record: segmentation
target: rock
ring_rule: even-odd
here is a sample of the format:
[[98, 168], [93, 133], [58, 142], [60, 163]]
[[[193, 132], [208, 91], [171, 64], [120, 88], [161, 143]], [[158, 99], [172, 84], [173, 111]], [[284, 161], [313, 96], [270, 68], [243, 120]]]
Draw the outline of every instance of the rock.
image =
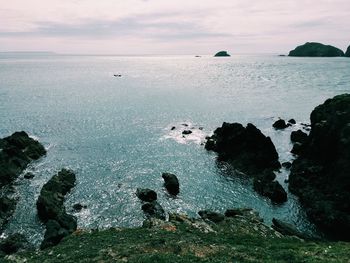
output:
[[192, 134], [192, 131], [190, 130], [185, 130], [181, 133], [184, 135], [187, 135]]
[[29, 172], [25, 174], [24, 177], [26, 179], [33, 179], [35, 177], [33, 173], [32, 173]]
[[253, 125], [249, 123], [246, 128], [238, 123], [223, 123], [222, 127], [216, 129], [211, 137], [206, 141], [205, 149], [217, 152], [219, 161], [225, 161], [231, 163], [236, 168], [248, 174], [252, 175], [260, 173], [266, 169], [273, 170], [278, 170], [281, 166], [278, 160], [278, 154], [270, 138], [261, 133], [262, 132]]
[[287, 194], [283, 187], [279, 184], [279, 182], [271, 180], [272, 176], [268, 177], [267, 178], [265, 174], [264, 176], [254, 178], [253, 186], [254, 190], [260, 194], [269, 198], [274, 202], [277, 203], [282, 203], [287, 201]]
[[176, 176], [176, 175], [168, 173], [164, 173], [163, 172], [162, 177], [164, 180], [164, 185], [168, 192], [172, 195], [176, 196], [179, 192], [179, 182], [177, 177]]
[[216, 57], [230, 57], [230, 54], [227, 53], [227, 51], [221, 51], [217, 53], [213, 56]]
[[73, 205], [73, 209], [77, 212], [79, 212], [83, 209], [85, 209], [88, 207], [85, 205], [83, 205], [79, 203]]
[[16, 234], [11, 235], [6, 238], [5, 239], [0, 241], [0, 251], [8, 255], [13, 254], [21, 250], [32, 248], [25, 236], [21, 234], [16, 233]]
[[346, 57], [350, 57], [350, 46], [349, 46], [346, 51], [345, 56]]
[[327, 100], [325, 103], [315, 108], [311, 114], [311, 131], [307, 141], [303, 145], [298, 157], [293, 163], [289, 180], [289, 188], [291, 192], [298, 196], [310, 219], [325, 233], [331, 238], [339, 240], [350, 240], [350, 161], [350, 94], [343, 94]]
[[58, 174], [52, 177], [42, 188], [36, 204], [37, 205], [38, 215], [40, 219], [46, 226], [46, 230], [44, 239], [41, 245], [42, 249], [58, 244], [62, 238], [74, 232], [77, 227], [77, 221], [75, 217], [67, 214], [64, 205], [64, 196], [75, 186], [76, 176], [71, 170], [62, 169]]
[[13, 213], [15, 209], [17, 201], [14, 199], [3, 196], [5, 197], [0, 197], [0, 232], [5, 224], [7, 223], [9, 218]]
[[293, 131], [291, 134], [291, 141], [293, 142], [297, 142], [302, 144], [305, 143], [308, 137], [308, 135], [301, 130], [300, 129], [296, 131]]
[[282, 119], [280, 119], [276, 121], [273, 125], [274, 128], [277, 129], [284, 129], [288, 127], [288, 126], [284, 120]]
[[291, 151], [291, 153], [296, 154], [294, 155], [298, 155], [303, 151], [303, 147], [304, 148], [302, 143], [296, 142], [296, 144], [295, 142]]
[[171, 130], [175, 130], [176, 128], [174, 125], [171, 129]]
[[282, 167], [287, 168], [285, 169], [290, 169], [292, 165], [292, 163], [290, 162], [284, 162], [283, 164], [282, 162]]
[[142, 205], [142, 209], [147, 217], [150, 218], [155, 218], [159, 219], [164, 220], [166, 219], [165, 212], [161, 205], [156, 201], [152, 201], [154, 202], [149, 202]]
[[273, 224], [272, 227], [274, 229], [280, 233], [286, 236], [296, 236], [300, 238], [306, 238], [306, 236], [299, 231], [292, 225], [275, 218], [273, 218], [272, 221]]
[[157, 200], [157, 193], [154, 191], [150, 189], [146, 189], [138, 188], [136, 192], [137, 197], [141, 200], [147, 202], [152, 202]]
[[344, 52], [341, 50], [335, 47], [329, 45], [325, 45], [320, 43], [310, 42], [308, 42], [303, 45], [299, 46], [293, 50], [289, 52], [289, 56], [298, 57], [340, 57], [344, 56]]
[[295, 119], [291, 119], [287, 121], [289, 122], [288, 123], [293, 125], [297, 124], [296, 123]]
[[228, 217], [232, 217], [241, 216], [257, 222], [263, 222], [263, 220], [259, 215], [259, 213], [251, 208], [236, 208], [234, 209], [227, 209], [225, 213], [225, 216]]
[[199, 211], [198, 213], [202, 219], [206, 219], [211, 221], [215, 223], [219, 223], [223, 221], [225, 218], [226, 217], [222, 214], [216, 212], [205, 210], [201, 210], [203, 211]]

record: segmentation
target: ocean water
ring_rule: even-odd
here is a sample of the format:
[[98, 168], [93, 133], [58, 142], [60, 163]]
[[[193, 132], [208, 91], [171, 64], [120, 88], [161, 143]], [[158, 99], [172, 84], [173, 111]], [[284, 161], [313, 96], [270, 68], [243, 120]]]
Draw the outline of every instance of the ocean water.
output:
[[[289, 193], [289, 200], [285, 204], [276, 205], [252, 191], [252, 181], [238, 174], [230, 167], [217, 163], [215, 153], [207, 152], [202, 144], [206, 137], [224, 122], [253, 123], [273, 140], [282, 162], [292, 160], [290, 132], [302, 127], [300, 123], [308, 123], [312, 109], [334, 95], [350, 92], [350, 58], [293, 58], [270, 55], [246, 55], [224, 58], [181, 56], [137, 57], [104, 56], [8, 55], [1, 54], [0, 62], [0, 137], [8, 136], [15, 131], [24, 130], [44, 144], [48, 151], [48, 155], [26, 169], [36, 174], [33, 180], [25, 180], [22, 175], [16, 183], [19, 202], [15, 213], [7, 227], [6, 233], [22, 232], [35, 244], [40, 243], [44, 230], [37, 217], [35, 203], [43, 184], [60, 169], [65, 167], [74, 170], [77, 175], [77, 185], [67, 197], [66, 204], [67, 211], [78, 217], [78, 228], [99, 228], [140, 226], [144, 219], [140, 202], [134, 194], [138, 186], [157, 190], [159, 202], [167, 212], [179, 212], [195, 216], [201, 208], [222, 211], [234, 207], [251, 207], [257, 210], [268, 225], [274, 217], [293, 223], [306, 233], [315, 233], [315, 228], [308, 220], [296, 197]], [[170, 197], [164, 189], [161, 172], [175, 173], [179, 177], [181, 192], [177, 198]], [[283, 131], [275, 131], [271, 125], [279, 117], [286, 119], [295, 118], [298, 124]], [[276, 176], [287, 190], [288, 171], [283, 169]], [[88, 208], [79, 213], [73, 213], [71, 206], [76, 203], [86, 204]], [[183, 138], [181, 131], [193, 127], [193, 134]], [[113, 77], [119, 73], [123, 77]]]

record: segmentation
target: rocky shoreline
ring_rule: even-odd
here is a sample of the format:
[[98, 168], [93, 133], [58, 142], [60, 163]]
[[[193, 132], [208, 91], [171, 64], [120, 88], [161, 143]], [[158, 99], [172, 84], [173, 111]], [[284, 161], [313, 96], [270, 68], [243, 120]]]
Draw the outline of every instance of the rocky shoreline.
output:
[[[344, 94], [328, 100], [311, 112], [311, 130], [309, 135], [300, 130], [291, 132], [291, 141], [294, 145], [292, 152], [298, 158], [292, 163], [284, 163], [283, 166], [291, 169], [289, 181], [289, 190], [299, 198], [309, 217], [328, 237], [334, 240], [350, 241], [350, 209], [349, 205], [350, 167], [349, 163], [350, 157], [350, 94]], [[114, 230], [123, 232], [136, 231], [151, 233], [159, 230], [183, 235], [182, 229], [187, 227], [190, 232], [211, 233], [226, 235], [238, 234], [242, 236], [258, 237], [268, 240], [278, 238], [290, 242], [287, 236], [293, 236], [292, 240], [301, 242], [300, 247], [309, 237], [298, 231], [295, 227], [277, 219], [273, 219], [273, 227], [266, 226], [257, 213], [250, 209], [229, 209], [223, 214], [208, 210], [198, 211], [199, 219], [188, 218], [186, 215], [168, 214], [159, 203], [157, 193], [150, 189], [137, 188], [136, 195], [142, 203], [141, 207], [146, 217], [142, 230]], [[245, 127], [238, 123], [223, 123], [206, 142], [205, 149], [216, 153], [218, 161], [227, 163], [243, 173], [253, 180], [253, 187], [256, 192], [270, 199], [275, 205], [287, 201], [287, 193], [276, 180], [275, 172], [282, 168], [277, 151], [270, 138], [266, 136], [251, 123]], [[74, 216], [67, 214], [64, 204], [65, 195], [75, 186], [76, 177], [73, 171], [62, 169], [43, 186], [37, 201], [38, 216], [47, 229], [41, 247], [45, 252], [55, 245], [60, 249], [62, 239], [64, 244], [78, 238], [81, 232], [77, 227], [77, 221]], [[32, 161], [37, 160], [46, 154], [45, 148], [37, 141], [32, 139], [24, 132], [17, 132], [12, 135], [0, 140], [0, 184], [1, 190], [0, 205], [0, 226], [4, 226], [14, 211], [16, 200], [12, 199], [8, 190], [14, 181]], [[21, 235], [15, 234], [0, 242], [0, 257], [10, 261], [13, 252], [30, 260], [25, 262], [34, 262], [42, 256], [49, 257], [46, 253], [22, 252], [32, 248]], [[163, 173], [164, 187], [171, 196], [175, 197], [180, 191], [180, 183], [175, 174]], [[282, 130], [296, 123], [292, 118], [289, 122], [280, 119], [273, 124], [273, 128]], [[77, 204], [76, 209], [83, 209], [82, 205]], [[241, 230], [241, 220], [246, 222]], [[234, 228], [240, 228], [236, 234]], [[93, 236], [91, 233], [83, 235]]]

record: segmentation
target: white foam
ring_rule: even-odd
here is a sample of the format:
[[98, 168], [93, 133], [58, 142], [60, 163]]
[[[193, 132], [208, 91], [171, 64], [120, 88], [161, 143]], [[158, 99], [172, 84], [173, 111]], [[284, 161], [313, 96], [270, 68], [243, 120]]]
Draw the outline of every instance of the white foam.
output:
[[[161, 140], [170, 139], [174, 140], [178, 143], [183, 144], [193, 143], [197, 144], [201, 144], [205, 142], [205, 139], [207, 135], [200, 126], [191, 124], [193, 123], [182, 123], [178, 124], [170, 125], [164, 129], [167, 133], [161, 139]], [[192, 131], [192, 133], [187, 135], [182, 134], [183, 130], [188, 130]], [[174, 131], [171, 127], [175, 127]]]

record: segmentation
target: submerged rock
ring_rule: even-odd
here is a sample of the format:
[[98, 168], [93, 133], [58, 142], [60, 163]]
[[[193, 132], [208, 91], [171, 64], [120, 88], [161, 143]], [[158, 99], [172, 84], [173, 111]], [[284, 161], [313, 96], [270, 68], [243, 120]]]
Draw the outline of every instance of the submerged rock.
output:
[[272, 172], [265, 172], [262, 176], [258, 176], [254, 178], [253, 185], [254, 190], [260, 194], [269, 198], [274, 202], [277, 203], [282, 203], [287, 201], [287, 194], [283, 187], [276, 181], [274, 181], [276, 175]]
[[185, 130], [181, 133], [184, 135], [187, 135], [192, 134], [192, 131], [190, 130]]
[[344, 56], [344, 52], [341, 50], [335, 47], [330, 45], [326, 45], [319, 43], [312, 42], [308, 42], [303, 45], [299, 46], [293, 50], [289, 52], [289, 56], [298, 57], [340, 57]]
[[213, 56], [216, 57], [230, 57], [230, 53], [229, 55], [227, 51], [221, 51], [217, 53]]
[[164, 180], [164, 185], [168, 192], [172, 195], [176, 196], [179, 192], [179, 182], [177, 177], [176, 176], [176, 175], [169, 173], [164, 173], [163, 172], [162, 177]]
[[58, 244], [62, 238], [74, 232], [77, 227], [77, 221], [75, 217], [66, 213], [66, 210], [64, 204], [64, 196], [75, 186], [76, 176], [71, 170], [62, 169], [58, 174], [54, 176], [43, 186], [36, 204], [37, 205], [38, 215], [40, 219], [46, 226], [46, 230], [44, 239], [41, 245], [42, 249]]
[[27, 172], [24, 176], [24, 179], [33, 179], [35, 177], [33, 173], [28, 172], [28, 174]]
[[157, 200], [157, 193], [154, 191], [150, 189], [146, 189], [138, 188], [136, 192], [136, 196], [141, 200], [147, 202], [152, 202]]
[[299, 196], [301, 202], [310, 218], [315, 224], [332, 238], [337, 239], [350, 240], [350, 152], [350, 94], [343, 94], [327, 100], [325, 103], [315, 108], [311, 114], [311, 132], [299, 152], [299, 156], [293, 163], [289, 180], [289, 187], [290, 191]]
[[285, 121], [286, 120], [280, 119], [276, 121], [273, 125], [274, 128], [277, 129], [284, 129], [288, 127], [288, 126]]
[[85, 209], [88, 207], [85, 205], [83, 205], [79, 203], [73, 205], [73, 209], [77, 212], [79, 212], [83, 209]]
[[291, 119], [287, 121], [289, 122], [288, 123], [293, 125], [297, 124], [296, 123], [295, 119]]

